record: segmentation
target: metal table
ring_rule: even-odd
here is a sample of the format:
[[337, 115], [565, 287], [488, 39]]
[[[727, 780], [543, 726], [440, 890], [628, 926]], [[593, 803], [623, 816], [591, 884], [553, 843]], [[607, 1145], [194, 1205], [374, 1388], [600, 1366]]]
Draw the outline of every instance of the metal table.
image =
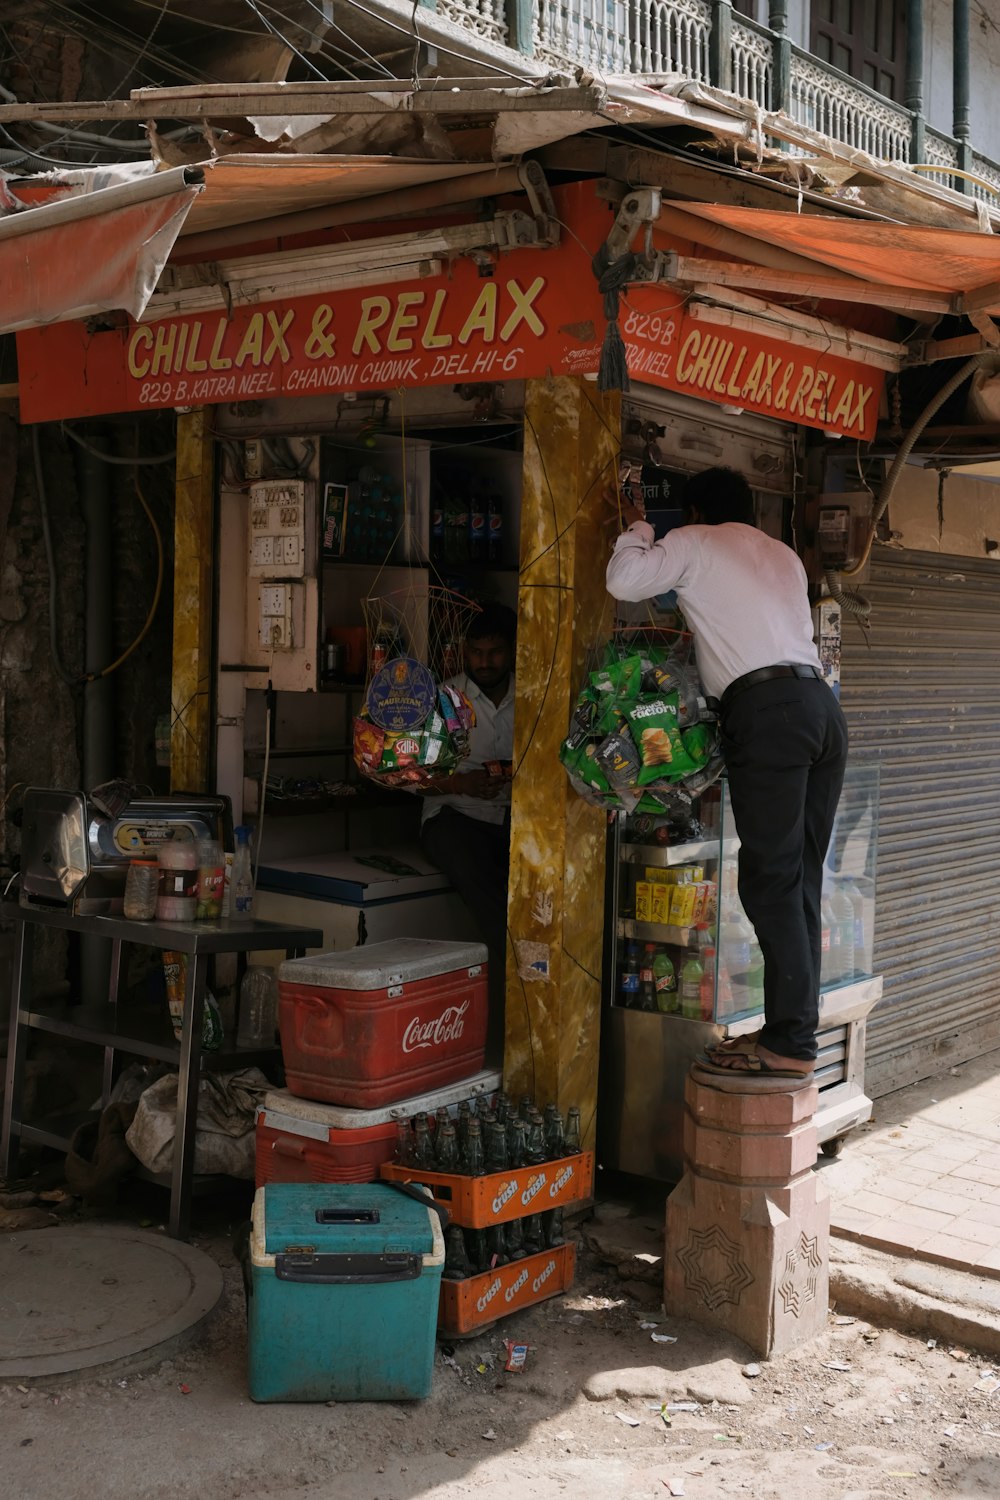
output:
[[[188, 1238], [199, 1082], [202, 1063], [201, 1040], [208, 959], [212, 955], [284, 948], [289, 958], [323, 945], [320, 930], [244, 917], [211, 922], [139, 922], [111, 916], [78, 916], [67, 910], [26, 907], [10, 903], [3, 906], [3, 916], [15, 924], [9, 1044], [0, 1141], [0, 1176], [8, 1179], [15, 1172], [21, 1140], [68, 1150], [69, 1137], [21, 1121], [20, 1111], [27, 1033], [33, 1029], [101, 1046], [104, 1050], [102, 1107], [108, 1105], [116, 1051], [177, 1064], [179, 1073], [176, 1128], [171, 1184], [169, 1231], [174, 1238]], [[111, 945], [108, 1004], [88, 1008], [33, 1002], [32, 967], [35, 929], [41, 925], [104, 939]], [[120, 1015], [118, 1005], [122, 946], [123, 942], [187, 954], [184, 1017], [180, 1041], [165, 1039], [166, 1016]], [[237, 1049], [234, 1037], [222, 1052], [207, 1056], [245, 1066], [260, 1049]]]

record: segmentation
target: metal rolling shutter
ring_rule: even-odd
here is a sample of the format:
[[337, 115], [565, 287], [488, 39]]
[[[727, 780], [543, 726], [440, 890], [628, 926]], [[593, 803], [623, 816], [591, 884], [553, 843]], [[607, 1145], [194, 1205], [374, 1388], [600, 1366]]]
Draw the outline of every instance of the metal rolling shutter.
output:
[[881, 778], [874, 965], [886, 987], [868, 1025], [866, 1088], [871, 1095], [884, 1094], [1000, 1044], [1000, 571], [986, 559], [880, 552], [864, 590], [873, 603], [870, 648], [853, 622], [844, 621], [842, 699], [855, 751], [881, 753]]

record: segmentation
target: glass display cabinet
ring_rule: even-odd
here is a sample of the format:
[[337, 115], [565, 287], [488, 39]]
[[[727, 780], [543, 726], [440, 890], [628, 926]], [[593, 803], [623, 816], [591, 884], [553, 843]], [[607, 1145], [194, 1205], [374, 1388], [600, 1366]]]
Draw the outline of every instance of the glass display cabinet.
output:
[[[688, 822], [646, 814], [618, 814], [610, 828], [600, 1103], [598, 1115], [599, 1161], [606, 1168], [673, 1182], [682, 1175], [684, 1082], [690, 1064], [712, 1042], [758, 1029], [763, 1011], [763, 958], [737, 892], [738, 839], [724, 779], [696, 801]], [[872, 1114], [863, 1086], [865, 1020], [882, 991], [881, 978], [873, 974], [878, 798], [878, 762], [853, 761], [848, 768], [824, 872], [819, 1053], [816, 1076], [820, 1091], [818, 1131], [823, 1152], [836, 1155], [847, 1132]]]

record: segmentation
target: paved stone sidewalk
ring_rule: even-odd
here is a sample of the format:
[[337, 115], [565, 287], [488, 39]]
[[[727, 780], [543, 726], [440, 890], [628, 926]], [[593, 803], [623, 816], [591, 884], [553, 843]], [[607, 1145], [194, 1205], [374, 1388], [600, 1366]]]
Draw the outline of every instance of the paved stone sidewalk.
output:
[[993, 1051], [970, 1063], [948, 1069], [934, 1079], [908, 1087], [876, 1101], [873, 1121], [849, 1134], [841, 1158], [824, 1162], [819, 1170], [830, 1191], [834, 1234], [883, 1250], [1000, 1279], [1000, 1051]]

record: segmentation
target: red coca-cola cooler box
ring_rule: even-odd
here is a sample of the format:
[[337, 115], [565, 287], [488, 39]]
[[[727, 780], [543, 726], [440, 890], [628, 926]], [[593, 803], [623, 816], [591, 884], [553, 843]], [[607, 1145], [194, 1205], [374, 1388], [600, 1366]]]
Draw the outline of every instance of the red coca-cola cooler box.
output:
[[303, 1099], [286, 1090], [270, 1090], [256, 1111], [255, 1170], [256, 1188], [275, 1182], [368, 1182], [377, 1179], [381, 1165], [394, 1159], [398, 1141], [398, 1121], [408, 1121], [421, 1110], [431, 1116], [443, 1105], [451, 1112], [461, 1101], [493, 1096], [500, 1088], [500, 1073], [484, 1071], [460, 1082], [372, 1110], [359, 1110]]
[[481, 944], [407, 938], [283, 962], [279, 970], [279, 1022], [287, 1088], [300, 1097], [361, 1109], [372, 1109], [470, 1077], [483, 1070], [487, 1020], [487, 948]]

